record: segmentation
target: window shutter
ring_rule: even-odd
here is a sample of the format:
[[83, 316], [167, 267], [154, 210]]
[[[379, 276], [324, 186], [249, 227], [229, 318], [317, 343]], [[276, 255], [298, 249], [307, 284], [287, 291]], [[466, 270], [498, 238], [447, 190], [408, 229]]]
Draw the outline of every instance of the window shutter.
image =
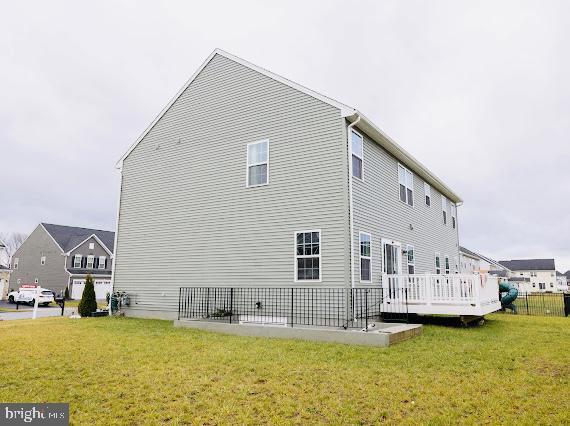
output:
[[94, 259], [94, 269], [97, 269], [99, 265], [99, 258], [97, 255]]
[[87, 258], [86, 256], [83, 256], [81, 260], [81, 268], [84, 269], [86, 268]]

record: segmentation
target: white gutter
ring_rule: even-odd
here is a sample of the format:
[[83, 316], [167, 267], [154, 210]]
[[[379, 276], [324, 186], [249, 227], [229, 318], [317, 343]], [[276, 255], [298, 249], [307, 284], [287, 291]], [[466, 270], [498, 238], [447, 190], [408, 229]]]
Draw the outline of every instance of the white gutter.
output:
[[348, 215], [349, 213], [350, 243], [350, 260], [351, 282], [351, 288], [355, 288], [354, 265], [354, 238], [353, 203], [353, 194], [352, 187], [353, 183], [352, 156], [352, 150], [351, 135], [353, 127], [358, 124], [361, 118], [359, 114], [355, 111], [356, 120], [347, 126], [347, 150], [349, 169], [348, 167], [349, 203], [349, 208]]
[[118, 235], [119, 225], [120, 209], [122, 189], [122, 184], [123, 178], [122, 167], [116, 167], [119, 169], [121, 176], [120, 175], [119, 192], [118, 201], [117, 205], [116, 222], [115, 234], [114, 243], [113, 253], [110, 257], [112, 261], [111, 284], [111, 291], [109, 301], [109, 316], [113, 315], [112, 314], [112, 299], [114, 291], [115, 271], [116, 267]]

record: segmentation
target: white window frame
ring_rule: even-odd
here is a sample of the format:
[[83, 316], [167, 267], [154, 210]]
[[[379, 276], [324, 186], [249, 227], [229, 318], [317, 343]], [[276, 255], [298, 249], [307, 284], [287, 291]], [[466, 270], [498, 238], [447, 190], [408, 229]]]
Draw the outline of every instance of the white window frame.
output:
[[455, 274], [459, 274], [459, 271], [460, 267], [458, 257], [455, 256], [454, 259]]
[[[438, 275], [442, 274], [441, 273], [441, 257], [439, 252], [435, 252], [434, 257], [434, 265], [435, 273]], [[438, 260], [439, 262], [439, 268], [438, 265]]]
[[448, 202], [446, 197], [442, 194], [442, 224], [443, 222], [444, 226], [447, 226], [447, 212]]
[[[360, 278], [360, 282], [368, 283], [372, 283], [372, 238], [370, 233], [363, 232], [359, 232], [359, 262]], [[366, 280], [362, 278], [362, 259], [369, 260], [370, 264], [369, 270], [370, 272], [370, 279]], [[367, 236], [370, 247], [370, 251], [369, 256], [363, 256], [361, 247], [362, 243], [362, 236]]]
[[457, 221], [456, 216], [457, 218], [456, 209], [457, 208], [455, 203], [450, 203], [451, 205], [451, 216], [452, 228], [455, 229], [457, 228]]
[[[410, 266], [414, 267], [413, 268], [413, 273], [411, 274], [415, 274], [415, 250], [414, 245], [407, 244], [406, 247], [406, 258], [407, 270], [407, 274], [410, 274]], [[412, 252], [412, 261], [411, 263], [409, 257], [410, 249]]]
[[[103, 270], [106, 268], [106, 263], [107, 257], [105, 256], [99, 256], [99, 260], [98, 269]], [[103, 259], [103, 263], [100, 261], [102, 261]], [[103, 264], [103, 268], [102, 266], [101, 268], [102, 265]]]
[[92, 242], [90, 242], [89, 245], [89, 250], [93, 250], [95, 246], [96, 245]]
[[[305, 283], [311, 283], [322, 282], [323, 271], [322, 258], [322, 233], [320, 229], [313, 229], [311, 230], [303, 230], [295, 231], [293, 235], [294, 249], [294, 282]], [[302, 233], [312, 233], [316, 231], [319, 235], [319, 255], [297, 255], [297, 234]], [[317, 256], [319, 259], [319, 280], [311, 279], [298, 279], [298, 275], [297, 258], [312, 258]]]
[[[351, 133], [352, 132], [350, 140], [351, 161], [350, 165], [352, 177], [364, 181], [364, 138], [360, 133], [353, 129], [351, 129]], [[356, 154], [353, 149], [352, 134], [353, 134], [358, 136], [360, 138], [362, 150], [361, 155]], [[356, 176], [354, 173], [353, 161], [352, 157], [355, 157], [361, 161], [361, 176]]]
[[[424, 182], [424, 202], [427, 207], [431, 207], [431, 186], [426, 182]], [[428, 202], [428, 198], [429, 200], [429, 205]]]
[[43, 267], [46, 263], [46, 256], [41, 256], [40, 261], [40, 263]]
[[34, 283], [36, 284], [40, 283], [39, 282], [38, 278], [35, 278]]
[[[398, 163], [398, 199], [403, 203], [411, 207], [414, 207], [414, 174], [408, 169], [402, 165], [403, 164]], [[405, 189], [405, 201], [402, 200], [400, 194], [400, 185], [403, 185]], [[404, 174], [404, 180], [403, 183], [400, 174], [400, 170], [403, 170]], [[411, 191], [411, 199], [408, 195], [408, 191]]]
[[19, 263], [19, 258], [14, 258], [13, 263], [13, 269], [16, 270], [18, 269]]
[[[270, 173], [270, 139], [264, 139], [257, 141], [248, 143], [246, 150], [246, 187], [249, 188], [264, 186], [269, 185]], [[249, 156], [250, 146], [265, 143], [267, 144], [267, 156], [266, 161], [249, 163]], [[252, 185], [249, 181], [249, 169], [255, 166], [259, 166], [262, 165], [266, 165], [267, 174], [266, 183], [256, 184]]]
[[[86, 269], [94, 269], [94, 262], [95, 256], [93, 255], [89, 255], [87, 256]], [[90, 265], [91, 262], [91, 267]]]
[[449, 255], [445, 255], [444, 258], [444, 270], [446, 275], [449, 275], [450, 273], [450, 262]]
[[[73, 268], [76, 269], [80, 269], [81, 267], [82, 261], [82, 257], [84, 257], [80, 254], [75, 254], [73, 258]], [[76, 266], [77, 262], [78, 259], [79, 261], [79, 266]]]
[[386, 238], [382, 238], [381, 240], [382, 254], [381, 252], [382, 258], [382, 270], [383, 274], [387, 274], [386, 253], [386, 245], [394, 246], [397, 247], [397, 254], [398, 258], [396, 264], [397, 271], [397, 275], [402, 275], [402, 246], [399, 241], [391, 240]]

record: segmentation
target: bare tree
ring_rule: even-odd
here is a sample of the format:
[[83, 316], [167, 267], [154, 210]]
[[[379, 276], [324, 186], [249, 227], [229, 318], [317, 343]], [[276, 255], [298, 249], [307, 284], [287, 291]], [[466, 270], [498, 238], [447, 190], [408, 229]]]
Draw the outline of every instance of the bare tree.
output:
[[11, 233], [0, 233], [0, 264], [4, 264], [6, 266], [10, 264], [12, 257], [16, 251], [21, 245], [27, 237], [27, 235], [22, 233], [15, 232]]

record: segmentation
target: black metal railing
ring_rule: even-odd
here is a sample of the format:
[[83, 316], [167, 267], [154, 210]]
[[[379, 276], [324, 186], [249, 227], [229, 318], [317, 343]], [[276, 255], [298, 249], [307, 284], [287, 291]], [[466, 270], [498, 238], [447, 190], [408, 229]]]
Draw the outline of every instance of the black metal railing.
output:
[[197, 319], [244, 324], [258, 324], [293, 327], [298, 326], [318, 326], [340, 328], [360, 328], [368, 330], [374, 321], [382, 320], [408, 321], [407, 289], [392, 289], [388, 292], [379, 287], [359, 288], [292, 287], [286, 288], [252, 287], [181, 287], [179, 295], [178, 319]]
[[517, 298], [513, 304], [515, 305], [516, 311], [509, 309], [502, 310], [502, 312], [510, 314], [548, 316], [570, 316], [570, 294], [566, 293], [526, 292], [519, 292]]

